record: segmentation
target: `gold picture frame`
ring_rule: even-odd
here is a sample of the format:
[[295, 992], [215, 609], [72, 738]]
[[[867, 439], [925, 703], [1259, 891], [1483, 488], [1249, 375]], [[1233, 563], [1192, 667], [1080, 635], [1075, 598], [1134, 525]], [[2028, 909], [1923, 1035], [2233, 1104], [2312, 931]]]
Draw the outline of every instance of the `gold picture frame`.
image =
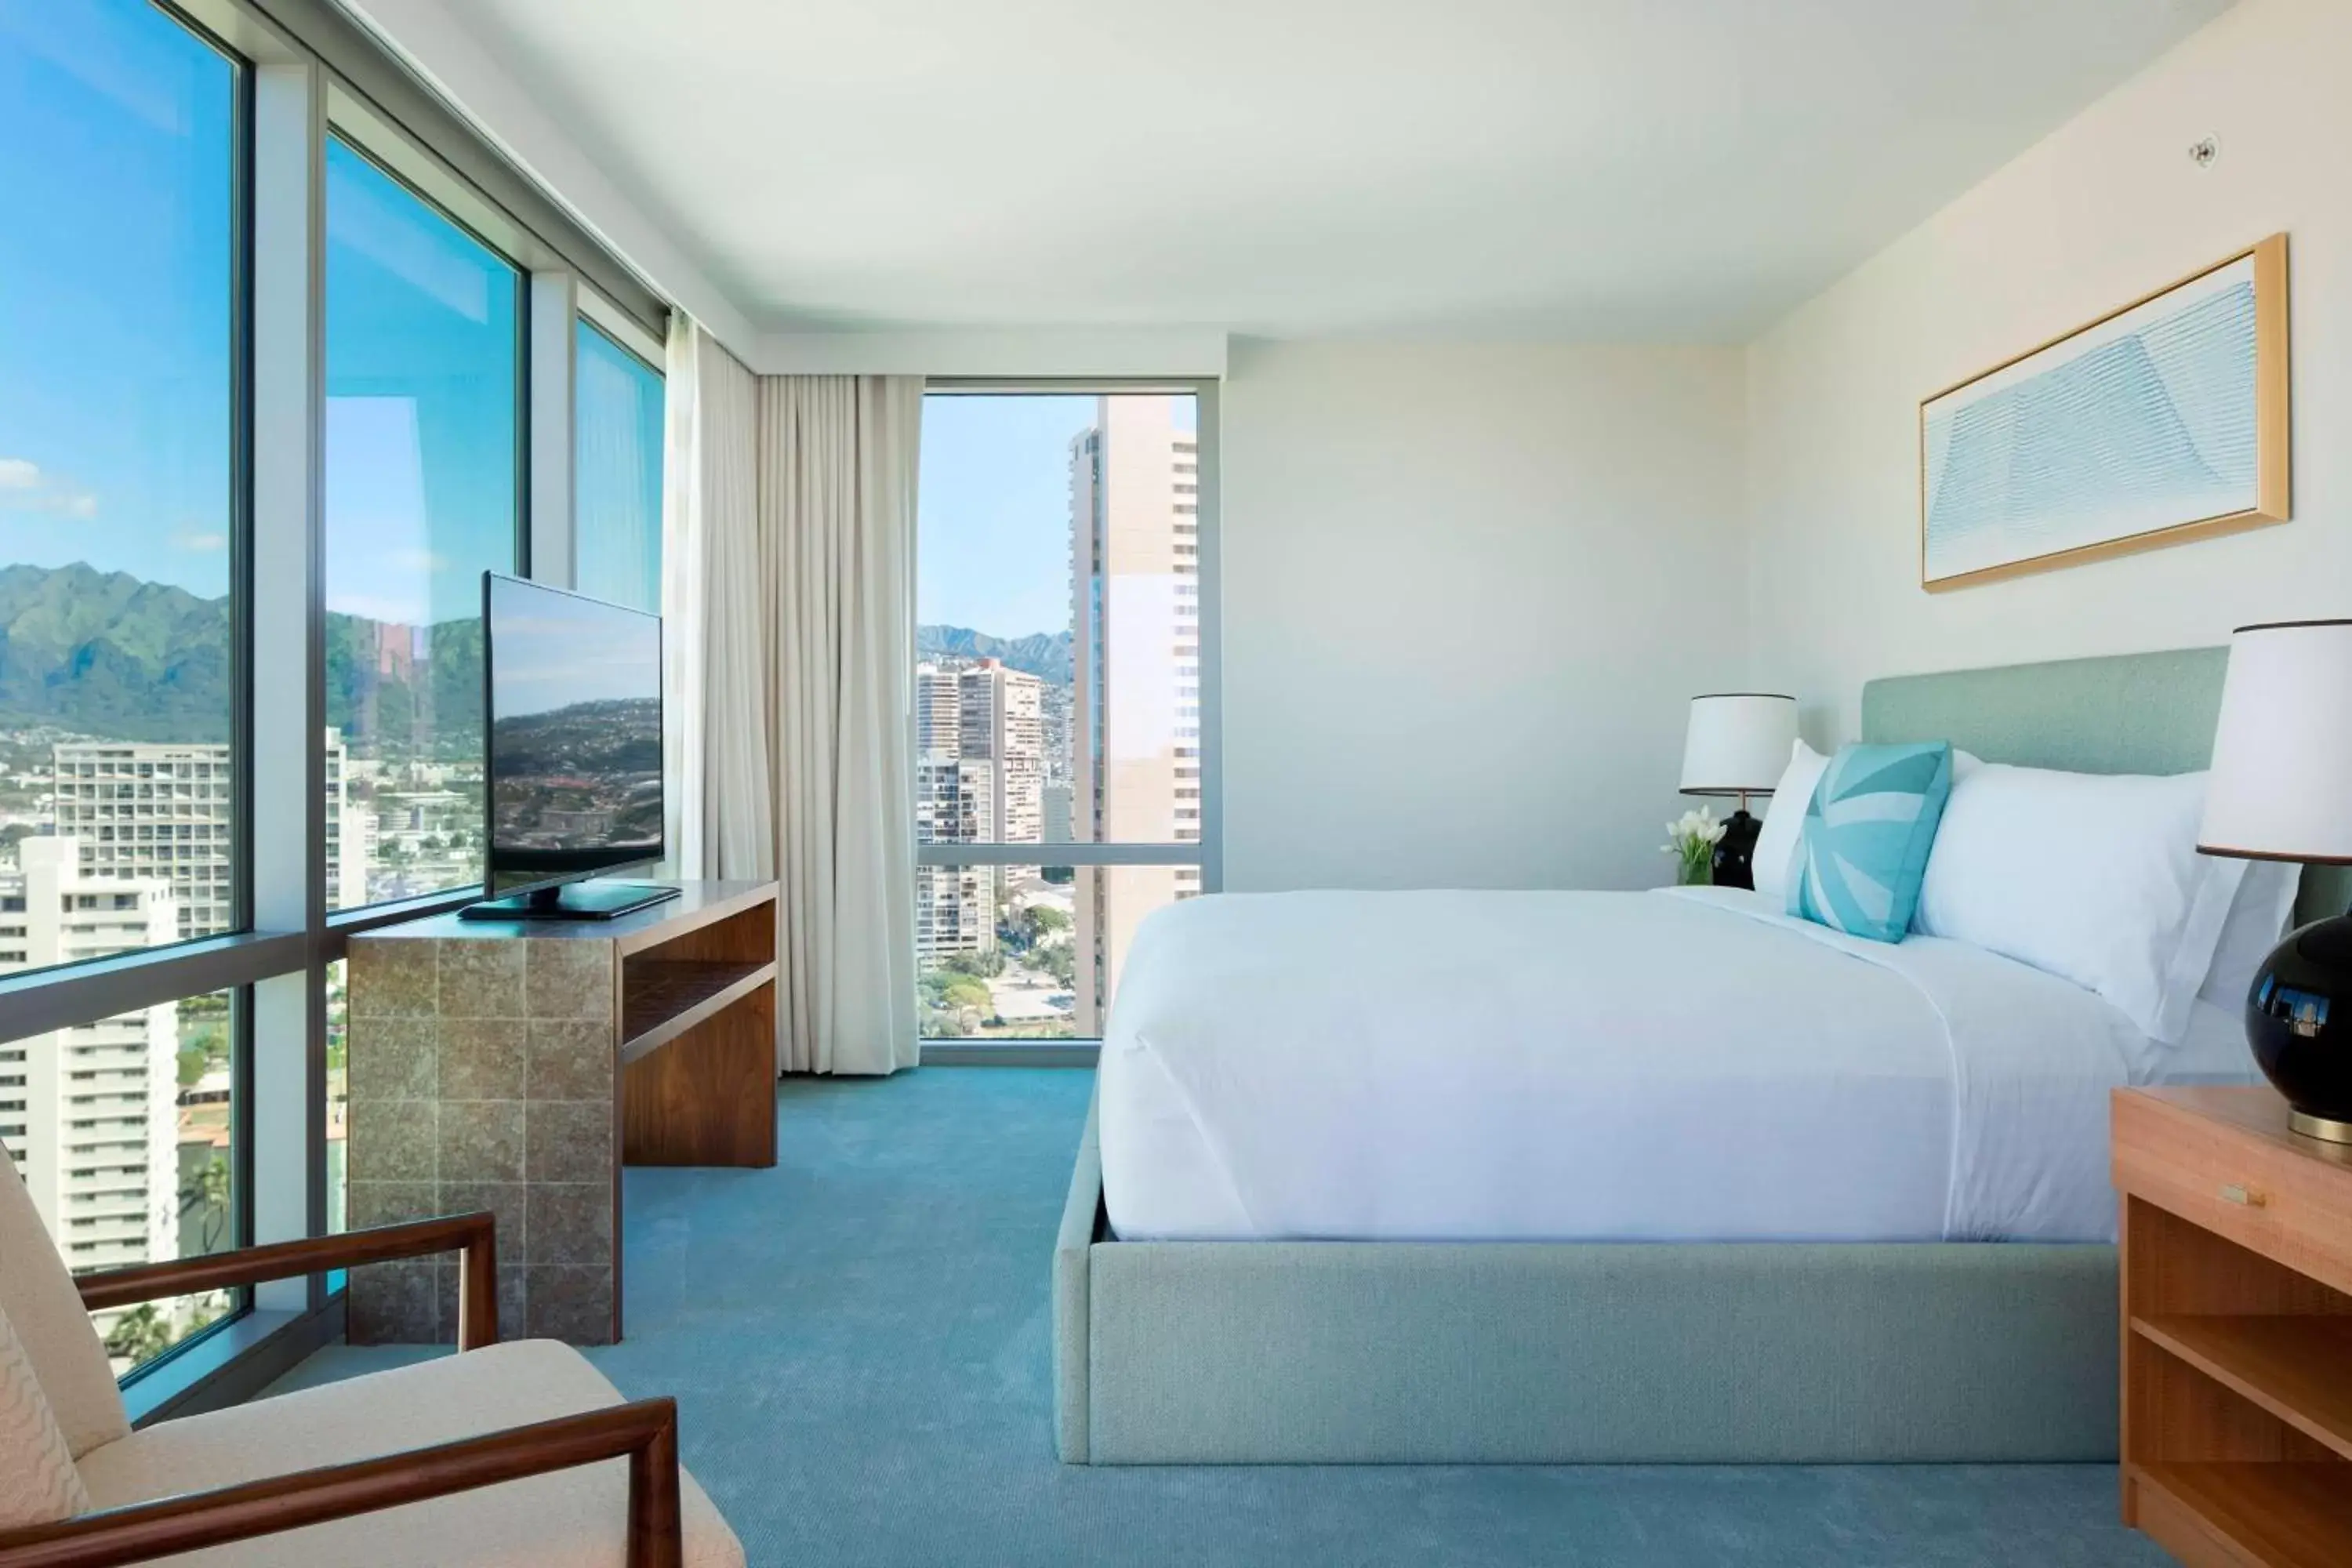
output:
[[2292, 516], [2287, 235], [2279, 233], [1920, 400], [1918, 421], [1920, 583], [1927, 592], [1941, 592], [2283, 522]]

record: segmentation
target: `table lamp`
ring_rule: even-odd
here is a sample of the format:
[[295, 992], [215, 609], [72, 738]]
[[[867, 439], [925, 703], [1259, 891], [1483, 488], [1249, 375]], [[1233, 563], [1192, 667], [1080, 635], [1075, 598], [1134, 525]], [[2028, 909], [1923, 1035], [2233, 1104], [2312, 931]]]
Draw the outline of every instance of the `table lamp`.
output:
[[1752, 889], [1752, 854], [1761, 823], [1746, 810], [1749, 795], [1769, 795], [1789, 764], [1797, 732], [1797, 703], [1791, 695], [1757, 693], [1715, 693], [1693, 698], [1689, 710], [1680, 793], [1689, 795], [1738, 797], [1739, 804], [1716, 849], [1712, 879], [1717, 885]]
[[[2199, 849], [2207, 854], [2336, 865], [2352, 864], [2352, 619], [2256, 625], [2236, 628], [2231, 647]], [[2337, 916], [2293, 931], [2261, 965], [2245, 1005], [2249, 1044], [2260, 1067], [2291, 1105], [2293, 1130], [2309, 1137], [2352, 1144], [2352, 917]]]

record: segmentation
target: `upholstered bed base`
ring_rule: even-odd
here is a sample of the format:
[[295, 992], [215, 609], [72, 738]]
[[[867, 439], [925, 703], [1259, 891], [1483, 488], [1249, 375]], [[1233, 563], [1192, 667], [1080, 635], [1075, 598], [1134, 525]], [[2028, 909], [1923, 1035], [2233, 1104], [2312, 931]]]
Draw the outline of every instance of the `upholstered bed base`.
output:
[[[1063, 1458], [1078, 1463], [2107, 1460], [2116, 1454], [2116, 1251], [2107, 1245], [1963, 1244], [1738, 1245], [1125, 1243], [1108, 1238], [1091, 1117], [1069, 1194], [1054, 1264], [1057, 1439]], [[2225, 649], [2205, 648], [1878, 679], [1863, 689], [1863, 737], [1875, 741], [1948, 739], [1990, 761], [2095, 772], [2172, 773], [2207, 765], [2226, 663]], [[2304, 919], [2340, 910], [2352, 890], [2344, 876], [2305, 878]]]
[[1102, 1220], [1099, 1160], [1091, 1114], [1066, 1206], [1053, 1268], [1057, 1447], [1065, 1462], [1103, 1464], [2009, 1461], [2112, 1459], [2116, 1452], [2116, 1249], [2105, 1245], [1129, 1243], [1109, 1239]]

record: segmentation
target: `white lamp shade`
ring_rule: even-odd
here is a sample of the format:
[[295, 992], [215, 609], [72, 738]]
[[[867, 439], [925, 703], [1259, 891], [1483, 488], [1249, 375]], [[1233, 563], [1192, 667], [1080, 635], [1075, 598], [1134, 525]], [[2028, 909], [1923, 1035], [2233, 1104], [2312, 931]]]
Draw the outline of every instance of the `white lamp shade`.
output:
[[2324, 621], [2239, 627], [2231, 643], [2199, 847], [2212, 854], [2321, 862], [2352, 862], [2352, 621]]
[[1770, 792], [1788, 765], [1797, 733], [1797, 703], [1793, 697], [1777, 694], [1727, 693], [1698, 696], [1691, 702], [1680, 788], [1684, 794], [1726, 795]]

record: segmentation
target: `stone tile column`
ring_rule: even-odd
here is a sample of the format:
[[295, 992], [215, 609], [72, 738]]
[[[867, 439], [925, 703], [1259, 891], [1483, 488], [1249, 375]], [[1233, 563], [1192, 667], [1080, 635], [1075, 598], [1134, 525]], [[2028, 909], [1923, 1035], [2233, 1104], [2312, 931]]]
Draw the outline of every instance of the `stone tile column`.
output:
[[[497, 1216], [500, 1338], [548, 1337], [584, 1345], [613, 1342], [618, 1304], [619, 1115], [616, 1091], [618, 959], [613, 943], [577, 936], [535, 936], [442, 918], [353, 938], [349, 948], [349, 1054], [348, 1211], [352, 1228], [480, 1209]], [[454, 1258], [373, 1265], [352, 1273], [349, 1335], [354, 1342], [455, 1342], [458, 1264]]]

